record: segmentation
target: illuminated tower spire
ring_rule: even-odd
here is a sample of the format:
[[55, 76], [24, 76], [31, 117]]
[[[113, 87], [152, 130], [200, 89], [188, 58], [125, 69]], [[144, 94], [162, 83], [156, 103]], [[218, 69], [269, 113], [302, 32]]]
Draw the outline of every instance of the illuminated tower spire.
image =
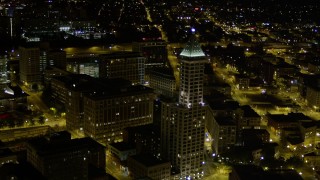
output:
[[180, 55], [180, 63], [181, 67], [180, 76], [180, 88], [179, 103], [185, 106], [191, 108], [189, 107], [197, 105], [203, 102], [203, 83], [204, 69], [204, 65], [207, 61], [205, 54], [202, 50], [200, 44], [196, 40], [195, 36], [193, 35], [188, 42], [183, 50]]

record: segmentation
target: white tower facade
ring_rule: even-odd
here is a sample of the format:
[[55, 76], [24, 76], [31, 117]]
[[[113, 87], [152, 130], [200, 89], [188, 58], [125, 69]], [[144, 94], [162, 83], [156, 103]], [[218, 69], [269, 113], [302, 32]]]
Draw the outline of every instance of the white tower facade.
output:
[[161, 135], [161, 139], [162, 155], [166, 158], [171, 161], [173, 169], [178, 173], [178, 177], [184, 179], [197, 179], [203, 177], [204, 151], [205, 129], [205, 120], [207, 109], [203, 102], [203, 87], [204, 65], [207, 61], [206, 57], [195, 37], [192, 37], [187, 44], [185, 48], [180, 55], [180, 82], [179, 103], [162, 103]]
[[183, 50], [180, 55], [180, 68], [181, 66], [180, 75], [180, 88], [179, 103], [184, 106], [189, 108], [203, 103], [203, 85], [204, 69], [204, 65], [207, 61], [206, 57], [201, 48], [199, 43], [196, 40], [194, 36], [189, 40], [186, 46]]

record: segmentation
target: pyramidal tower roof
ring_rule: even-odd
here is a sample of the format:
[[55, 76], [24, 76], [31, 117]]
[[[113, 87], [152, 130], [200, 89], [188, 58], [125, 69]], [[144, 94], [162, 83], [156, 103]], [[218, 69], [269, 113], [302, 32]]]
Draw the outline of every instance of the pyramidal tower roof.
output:
[[205, 55], [201, 48], [200, 44], [197, 42], [195, 36], [192, 36], [189, 40], [185, 47], [180, 54], [180, 56], [192, 58], [197, 57], [204, 57]]

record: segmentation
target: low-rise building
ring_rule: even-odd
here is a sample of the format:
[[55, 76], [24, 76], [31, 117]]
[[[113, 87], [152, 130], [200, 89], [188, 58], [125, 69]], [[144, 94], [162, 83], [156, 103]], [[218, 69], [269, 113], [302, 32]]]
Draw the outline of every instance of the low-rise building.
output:
[[280, 132], [282, 128], [285, 128], [298, 127], [299, 121], [302, 120], [311, 120], [311, 118], [301, 113], [289, 113], [288, 115], [280, 114], [267, 114], [266, 117], [268, 122], [268, 126], [272, 128], [270, 129], [275, 132], [278, 135], [280, 135]]
[[246, 106], [240, 106], [236, 113], [236, 118], [238, 130], [241, 131], [242, 129], [255, 128], [260, 128], [261, 122], [261, 116], [256, 113], [249, 105], [244, 105]]
[[136, 150], [137, 154], [144, 153], [153, 154], [151, 155], [158, 156], [160, 153], [160, 127], [156, 126], [152, 124], [147, 124], [149, 125], [144, 125], [140, 126], [132, 127], [125, 128], [123, 132], [123, 141], [127, 143], [135, 145]]
[[212, 136], [213, 142], [212, 141], [213, 150], [214, 150], [216, 154], [218, 154], [222, 153], [235, 144], [236, 140], [236, 123], [235, 123], [233, 118], [229, 117], [215, 117], [214, 119], [213, 132]]
[[149, 80], [149, 86], [154, 89], [155, 89], [155, 92], [161, 95], [172, 97], [176, 95], [177, 95], [177, 91], [176, 82], [172, 69], [168, 68], [152, 68], [154, 69], [150, 69]]
[[154, 180], [159, 180], [170, 179], [171, 165], [169, 161], [166, 161], [160, 160], [155, 157], [151, 155], [145, 154], [142, 154], [138, 155], [132, 156], [128, 158], [128, 167], [132, 175], [135, 179], [146, 177], [150, 178]]
[[108, 144], [108, 149], [111, 154], [116, 158], [118, 162], [125, 161], [127, 160], [129, 156], [137, 155], [136, 154], [136, 150], [135, 145], [124, 142], [119, 142], [117, 143], [112, 143]]
[[88, 170], [89, 164], [97, 168], [105, 169], [105, 147], [96, 142], [90, 138], [72, 139], [70, 134], [64, 130], [64, 132], [54, 133], [48, 138], [43, 137], [30, 140], [27, 144], [27, 161], [35, 168], [45, 177], [50, 180], [69, 179], [89, 179]]

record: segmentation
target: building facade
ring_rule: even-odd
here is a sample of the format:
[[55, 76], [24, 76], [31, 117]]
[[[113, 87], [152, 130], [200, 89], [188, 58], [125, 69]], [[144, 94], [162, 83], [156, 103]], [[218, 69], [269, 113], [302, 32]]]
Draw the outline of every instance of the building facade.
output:
[[89, 179], [88, 169], [90, 164], [97, 168], [105, 169], [105, 147], [96, 142], [90, 138], [72, 139], [70, 134], [65, 132], [61, 134], [61, 131], [58, 135], [58, 133], [53, 134], [50, 138], [43, 137], [31, 140], [27, 144], [27, 161], [41, 173], [45, 177], [50, 180], [69, 179]]
[[134, 84], [145, 84], [145, 64], [146, 58], [142, 56], [137, 52], [118, 52], [116, 53], [108, 54], [104, 54], [96, 56], [87, 55], [83, 56], [75, 56], [67, 58], [66, 70], [73, 73], [78, 74], [86, 74], [96, 78], [122, 78], [130, 81]]
[[130, 171], [132, 176], [135, 178], [150, 178], [154, 180], [161, 180], [170, 179], [170, 169], [171, 169], [169, 161], [166, 161], [160, 160], [151, 155], [145, 154], [140, 154], [142, 155], [137, 155], [129, 157], [128, 160], [128, 167]]
[[229, 147], [234, 145], [236, 141], [236, 128], [237, 130], [236, 124], [232, 118], [230, 117], [215, 117], [214, 119], [213, 126], [213, 130], [212, 139], [213, 139], [212, 143], [212, 147], [214, 151], [216, 154], [220, 154], [227, 150]]
[[167, 43], [164, 41], [142, 41], [138, 42], [134, 42], [132, 48], [133, 52], [140, 52], [142, 56], [146, 57], [146, 69], [152, 68], [155, 67], [163, 67], [167, 61]]
[[172, 97], [176, 95], [176, 90], [177, 90], [176, 86], [176, 81], [172, 70], [168, 68], [155, 68], [157, 69], [152, 69], [150, 70], [149, 79], [149, 86], [154, 89], [155, 89], [155, 92], [161, 95]]
[[153, 119], [153, 105], [154, 95], [152, 89], [146, 87], [141, 85], [131, 86], [124, 88], [116, 89], [109, 91], [92, 92], [85, 95], [83, 100], [84, 104], [84, 134], [100, 142], [106, 143], [122, 141], [123, 129], [130, 127], [148, 124], [152, 123]]
[[37, 47], [19, 47], [20, 60], [19, 61], [20, 77], [20, 81], [26, 85], [32, 85], [32, 84], [41, 82], [40, 60], [40, 49]]
[[63, 70], [66, 70], [66, 52], [61, 50], [52, 50], [47, 53], [47, 58], [49, 66], [50, 65], [52, 65]]

